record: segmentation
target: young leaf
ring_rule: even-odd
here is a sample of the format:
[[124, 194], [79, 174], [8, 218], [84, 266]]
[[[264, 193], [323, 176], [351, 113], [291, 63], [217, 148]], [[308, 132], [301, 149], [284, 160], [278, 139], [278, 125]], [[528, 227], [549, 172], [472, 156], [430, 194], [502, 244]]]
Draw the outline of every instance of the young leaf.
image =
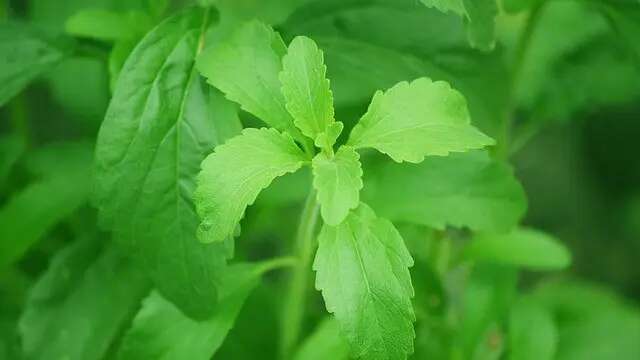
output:
[[208, 316], [214, 310], [221, 270], [225, 264], [228, 250], [223, 244], [205, 245], [198, 242], [195, 236], [198, 220], [192, 198], [200, 162], [214, 147], [232, 134], [239, 132], [240, 126], [234, 107], [201, 80], [194, 65], [199, 42], [206, 28], [204, 10], [193, 9], [177, 14], [166, 20], [148, 34], [133, 51], [123, 69], [98, 137], [95, 165], [95, 197], [102, 223], [113, 228], [116, 240], [145, 270], [152, 279], [158, 291], [190, 316], [201, 318]]
[[210, 84], [218, 88], [225, 94], [227, 98], [240, 104], [242, 109], [261, 119], [267, 124], [282, 131], [287, 131], [296, 138], [300, 140], [300, 134], [293, 124], [293, 120], [285, 107], [285, 100], [281, 91], [281, 86], [278, 75], [282, 69], [281, 57], [286, 54], [286, 46], [279, 35], [266, 25], [256, 21], [251, 21], [239, 28], [228, 41], [204, 51], [197, 60], [198, 69], [207, 79]]
[[209, 360], [222, 344], [227, 334], [232, 327], [246, 299], [257, 285], [263, 272], [267, 269], [260, 264], [233, 264], [226, 269], [220, 288], [220, 299], [215, 311], [212, 316], [201, 321], [197, 321], [187, 317], [176, 307], [156, 292], [152, 292], [144, 301], [141, 309], [134, 318], [132, 326], [125, 335], [119, 350], [118, 359], [123, 360], [153, 359], [170, 360], [180, 360], [186, 358], [196, 360]]
[[326, 69], [322, 52], [317, 46], [314, 41], [306, 37], [300, 36], [293, 39], [290, 43], [287, 54], [282, 58], [283, 69], [279, 76], [282, 86], [282, 91], [286, 100], [286, 108], [294, 119], [294, 123], [302, 132], [306, 136], [314, 140], [321, 134], [325, 133], [334, 122], [333, 97], [329, 85], [329, 81], [326, 77]]
[[473, 151], [462, 154], [453, 154], [448, 157], [431, 157], [419, 164], [398, 164], [386, 162], [366, 169], [365, 184], [362, 197], [381, 215], [393, 221], [408, 222], [424, 225], [443, 230], [447, 225], [459, 227], [467, 227], [475, 231], [501, 232], [510, 230], [519, 222], [526, 210], [526, 199], [524, 191], [508, 165], [491, 159], [485, 151]]
[[312, 162], [314, 179], [313, 183], [314, 187], [318, 192], [318, 201], [321, 207], [321, 214], [325, 222], [330, 225], [335, 226], [342, 222], [350, 210], [356, 208], [359, 203], [359, 193], [363, 186], [362, 178], [362, 170], [359, 158], [359, 154], [351, 147], [342, 145], [334, 156], [330, 156], [324, 153], [320, 153], [315, 156]]
[[5, 22], [0, 24], [0, 84], [0, 106], [2, 106], [24, 88], [27, 84], [65, 58], [70, 52], [70, 47], [65, 43], [52, 38], [24, 24]]
[[90, 38], [105, 41], [113, 41], [139, 37], [145, 33], [147, 29], [151, 28], [151, 19], [145, 13], [137, 11], [133, 11], [126, 13], [97, 9], [86, 9], [75, 14], [68, 19], [65, 25], [66, 32], [74, 36]]
[[555, 356], [558, 340], [558, 331], [551, 313], [540, 304], [529, 298], [522, 298], [514, 304], [509, 315], [509, 359], [520, 360], [552, 360], [556, 358]]
[[338, 360], [345, 360], [349, 359], [349, 349], [348, 345], [340, 335], [338, 322], [332, 318], [327, 318], [320, 323], [313, 332], [301, 345], [294, 357], [294, 360], [323, 360], [327, 359]]
[[565, 268], [570, 265], [571, 256], [568, 250], [556, 239], [539, 231], [528, 229], [518, 229], [506, 234], [477, 234], [465, 250], [468, 258], [478, 261], [484, 261], [515, 266], [525, 267], [534, 270], [556, 270]]
[[405, 359], [413, 350], [413, 322], [415, 318], [411, 302], [413, 292], [408, 267], [412, 266], [413, 261], [399, 234], [392, 224], [386, 220], [378, 218], [368, 206], [361, 204], [357, 209], [351, 212], [344, 222], [336, 227], [324, 225], [318, 239], [319, 245], [313, 267], [316, 272], [316, 288], [322, 291], [327, 310], [334, 315], [340, 326], [341, 332], [350, 345], [352, 355], [357, 358], [370, 359]]
[[400, 82], [385, 92], [378, 91], [374, 96], [367, 111], [353, 129], [348, 143], [357, 148], [372, 147], [388, 155], [397, 162], [405, 161], [419, 163], [428, 155], [447, 155], [451, 152], [461, 152], [491, 145], [495, 142], [471, 125], [465, 99], [460, 93], [452, 89], [446, 82], [440, 81], [434, 82], [427, 78], [419, 78], [410, 83]]
[[148, 282], [131, 263], [124, 259], [112, 246], [108, 246], [101, 252], [99, 239], [91, 238], [74, 243], [54, 257], [50, 267], [31, 290], [19, 326], [26, 358], [33, 359], [45, 359], [96, 360], [104, 358], [111, 344], [127, 322], [131, 313], [138, 307], [139, 302], [149, 289]]
[[306, 160], [305, 156], [289, 135], [280, 133], [274, 129], [257, 129], [249, 128], [242, 131], [242, 134], [231, 139], [219, 147], [202, 162], [202, 170], [198, 176], [198, 185], [195, 195], [197, 210], [202, 222], [198, 229], [198, 238], [205, 243], [221, 241], [232, 234], [244, 214], [246, 207], [253, 204], [260, 191], [267, 187], [275, 178], [299, 169]]

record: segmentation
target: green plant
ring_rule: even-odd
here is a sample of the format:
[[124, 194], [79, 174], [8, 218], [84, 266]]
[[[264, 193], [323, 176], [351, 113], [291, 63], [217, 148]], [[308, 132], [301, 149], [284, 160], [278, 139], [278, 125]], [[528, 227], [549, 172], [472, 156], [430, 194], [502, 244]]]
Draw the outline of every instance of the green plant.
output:
[[[31, 0], [28, 22], [6, 21], [0, 27], [0, 99], [10, 132], [1, 138], [0, 191], [4, 204], [0, 212], [0, 357], [35, 359], [207, 359], [211, 358], [348, 359], [633, 359], [639, 356], [640, 310], [608, 291], [579, 280], [532, 281], [539, 273], [568, 269], [571, 253], [557, 238], [523, 221], [527, 207], [525, 192], [510, 163], [531, 137], [554, 121], [566, 121], [587, 111], [640, 100], [640, 5], [631, 0], [597, 2], [424, 0], [238, 1], [95, 0], [93, 7], [73, 0], [53, 14], [46, 0]], [[61, 106], [62, 130], [33, 121], [44, 117], [34, 100], [54, 115]], [[38, 93], [38, 77], [44, 76], [46, 97]], [[94, 94], [81, 79], [100, 82]], [[562, 37], [552, 25], [563, 24]]]

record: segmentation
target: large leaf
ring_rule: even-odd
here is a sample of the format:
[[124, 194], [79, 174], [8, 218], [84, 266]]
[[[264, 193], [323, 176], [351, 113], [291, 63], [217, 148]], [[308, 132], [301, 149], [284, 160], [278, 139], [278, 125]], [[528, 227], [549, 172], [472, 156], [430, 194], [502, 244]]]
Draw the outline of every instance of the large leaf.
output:
[[508, 165], [491, 159], [486, 152], [477, 151], [463, 154], [454, 154], [446, 158], [432, 157], [419, 164], [402, 164], [386, 163], [368, 167], [365, 172], [365, 184], [363, 197], [377, 212], [393, 221], [411, 222], [443, 230], [447, 225], [469, 228], [476, 231], [508, 231], [522, 218], [526, 209], [526, 198], [522, 188]]
[[244, 214], [246, 207], [253, 204], [260, 191], [267, 187], [274, 179], [287, 173], [294, 172], [307, 160], [304, 154], [289, 135], [280, 133], [276, 130], [267, 128], [257, 129], [250, 128], [242, 131], [242, 134], [233, 138], [218, 148], [203, 161], [202, 170], [198, 176], [198, 186], [195, 196], [197, 208], [201, 221], [198, 231], [198, 238], [205, 243], [221, 241], [232, 234]]
[[102, 251], [99, 239], [89, 238], [75, 243], [64, 249], [53, 259], [50, 266], [31, 291], [23, 314], [19, 324], [26, 359], [45, 359], [96, 360], [104, 358], [110, 346], [127, 323], [132, 312], [139, 306], [139, 302], [149, 289], [148, 280], [128, 261], [123, 258], [113, 246], [107, 245]]
[[240, 126], [233, 106], [202, 82], [194, 66], [199, 41], [205, 28], [203, 10], [193, 9], [175, 15], [162, 23], [148, 34], [133, 51], [123, 69], [98, 137], [96, 153], [96, 179], [95, 200], [103, 223], [113, 228], [117, 242], [141, 264], [153, 280], [159, 292], [192, 317], [205, 317], [214, 310], [217, 297], [216, 286], [229, 251], [222, 244], [206, 245], [199, 243], [195, 236], [198, 220], [192, 198], [195, 187], [195, 179], [201, 161], [215, 146], [239, 130]]
[[363, 186], [362, 178], [362, 170], [358, 154], [353, 148], [346, 146], [342, 146], [334, 156], [329, 156], [321, 152], [312, 160], [314, 181], [313, 182], [314, 187], [318, 192], [318, 201], [321, 207], [321, 215], [326, 223], [334, 226], [339, 224], [347, 215], [350, 210], [356, 208], [359, 203], [359, 193]]
[[285, 107], [285, 100], [281, 90], [281, 85], [278, 77], [282, 67], [281, 57], [286, 54], [286, 46], [279, 35], [266, 25], [256, 21], [251, 21], [238, 29], [230, 39], [206, 50], [198, 59], [198, 69], [207, 79], [209, 83], [222, 91], [227, 98], [240, 104], [242, 109], [256, 116], [272, 127], [287, 131], [298, 139], [300, 132], [295, 127], [291, 116]]
[[473, 149], [479, 149], [495, 142], [472, 126], [465, 99], [460, 93], [452, 89], [447, 82], [439, 81], [434, 82], [427, 78], [420, 78], [410, 82], [400, 82], [385, 92], [379, 91], [375, 94], [367, 111], [353, 129], [350, 135], [349, 144], [357, 148], [372, 147], [388, 155], [397, 162], [405, 161], [419, 163], [428, 155], [447, 155], [451, 152], [461, 152]]
[[171, 303], [164, 299], [156, 292], [152, 292], [143, 302], [142, 307], [134, 319], [132, 326], [125, 335], [119, 350], [119, 359], [124, 360], [152, 359], [173, 360], [189, 359], [196, 360], [209, 360], [222, 344], [227, 334], [234, 324], [236, 318], [246, 299], [258, 283], [261, 275], [268, 267], [259, 264], [240, 264], [230, 265], [225, 271], [220, 288], [220, 299], [215, 311], [212, 316], [202, 321], [197, 321], [187, 317]]
[[70, 47], [64, 42], [46, 35], [27, 25], [7, 22], [2, 22], [0, 26], [0, 81], [2, 85], [0, 89], [0, 107], [23, 89], [30, 82], [66, 57], [69, 53]]
[[389, 221], [378, 218], [368, 206], [361, 204], [357, 209], [351, 212], [345, 221], [336, 227], [324, 225], [318, 239], [319, 245], [313, 267], [316, 272], [316, 288], [322, 291], [327, 310], [334, 315], [340, 326], [341, 332], [350, 345], [352, 355], [357, 358], [370, 359], [405, 359], [413, 350], [413, 340], [414, 336], [413, 322], [415, 318], [411, 302], [413, 292], [408, 267], [412, 266], [413, 261], [400, 235]]
[[[300, 129], [305, 136], [315, 140], [320, 134], [325, 133], [334, 122], [333, 97], [329, 85], [329, 81], [326, 77], [326, 69], [322, 52], [317, 46], [314, 41], [306, 37], [297, 37], [290, 43], [287, 54], [282, 59], [283, 69], [279, 76], [282, 86], [282, 91], [286, 100], [286, 108], [293, 117], [295, 125]], [[334, 144], [330, 142], [329, 147]]]
[[486, 261], [495, 263], [527, 268], [535, 270], [554, 270], [566, 268], [571, 262], [570, 252], [555, 238], [542, 232], [530, 229], [520, 228], [505, 234], [477, 234], [465, 250], [466, 256], [471, 259], [478, 261]]

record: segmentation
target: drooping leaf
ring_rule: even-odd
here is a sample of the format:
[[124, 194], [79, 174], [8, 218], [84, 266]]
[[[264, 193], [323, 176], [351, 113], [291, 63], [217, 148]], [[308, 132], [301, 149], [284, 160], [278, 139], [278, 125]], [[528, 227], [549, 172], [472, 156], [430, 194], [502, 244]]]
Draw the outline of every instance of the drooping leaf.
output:
[[472, 126], [464, 97], [450, 87], [448, 83], [441, 81], [434, 82], [427, 78], [420, 78], [410, 82], [400, 82], [385, 92], [378, 91], [373, 98], [367, 112], [353, 129], [350, 135], [349, 144], [357, 148], [372, 147], [388, 155], [397, 162], [405, 161], [419, 163], [428, 155], [447, 155], [452, 152], [461, 152], [485, 147], [495, 142]]
[[[330, 126], [334, 123], [333, 95], [329, 86], [329, 81], [326, 77], [326, 69], [322, 52], [317, 46], [314, 41], [306, 37], [300, 36], [293, 39], [290, 43], [287, 54], [282, 58], [283, 69], [279, 76], [282, 86], [282, 91], [286, 100], [286, 108], [293, 117], [294, 123], [304, 135], [314, 140], [320, 135], [328, 131]], [[330, 142], [329, 147], [334, 144]]]
[[298, 148], [290, 136], [269, 128], [255, 129], [249, 128], [219, 147], [202, 162], [202, 170], [198, 176], [198, 186], [195, 195], [197, 210], [201, 220], [198, 230], [198, 238], [205, 243], [221, 241], [232, 234], [244, 214], [246, 207], [253, 204], [260, 191], [267, 187], [277, 177], [298, 170], [306, 160], [304, 153]]
[[337, 225], [344, 220], [350, 210], [358, 207], [359, 201], [359, 193], [363, 186], [362, 178], [362, 170], [359, 158], [359, 154], [351, 147], [342, 145], [334, 156], [330, 156], [324, 153], [318, 153], [312, 162], [314, 179], [313, 184], [318, 193], [318, 201], [321, 207], [321, 215], [326, 223], [333, 226]]
[[147, 29], [151, 28], [151, 19], [145, 13], [138, 11], [133, 11], [125, 13], [99, 9], [87, 9], [79, 12], [70, 17], [66, 22], [65, 26], [66, 32], [73, 36], [90, 38], [108, 42], [132, 38], [137, 38], [144, 34]]
[[2, 106], [40, 75], [51, 68], [69, 55], [71, 46], [64, 41], [46, 35], [26, 24], [3, 22], [0, 26], [0, 82], [2, 86], [0, 90], [0, 106]]
[[365, 172], [365, 184], [363, 197], [377, 212], [393, 221], [411, 222], [441, 229], [447, 226], [468, 227], [475, 231], [491, 231], [500, 232], [509, 230], [522, 218], [526, 209], [526, 200], [524, 191], [508, 165], [491, 159], [486, 152], [475, 151], [463, 154], [453, 154], [446, 158], [432, 157], [417, 165], [386, 163], [368, 167]]
[[299, 132], [295, 127], [291, 116], [285, 107], [285, 101], [278, 76], [282, 68], [281, 58], [286, 54], [286, 46], [279, 35], [266, 25], [256, 21], [250, 21], [236, 31], [230, 39], [203, 52], [198, 59], [198, 69], [207, 79], [209, 83], [222, 91], [227, 98], [240, 104], [242, 109], [256, 116], [272, 127], [283, 131], [287, 131], [296, 138], [300, 138]]
[[148, 291], [149, 285], [145, 277], [111, 245], [106, 245], [102, 251], [99, 239], [89, 238], [74, 243], [60, 252], [53, 260], [49, 268], [31, 291], [26, 305], [26, 309], [20, 320], [19, 326], [26, 358], [31, 359], [42, 359], [63, 358], [73, 360], [96, 360], [104, 358], [110, 346], [127, 323], [130, 315], [138, 306], [139, 302]]
[[341, 333], [349, 343], [352, 357], [370, 359], [405, 359], [413, 350], [413, 322], [415, 318], [411, 302], [413, 292], [408, 267], [412, 266], [413, 261], [399, 234], [390, 222], [377, 217], [368, 206], [361, 204], [357, 209], [351, 212], [344, 222], [336, 227], [324, 225], [318, 239], [319, 245], [313, 267], [316, 272], [316, 288], [322, 291], [327, 310], [334, 315], [340, 326]]
[[332, 318], [327, 318], [320, 323], [309, 337], [301, 344], [294, 357], [294, 360], [322, 360], [326, 359], [341, 360], [347, 360], [349, 357], [349, 349], [348, 345], [340, 335], [338, 322]]
[[134, 318], [132, 326], [125, 335], [119, 350], [118, 359], [123, 360], [153, 359], [164, 360], [180, 360], [186, 358], [196, 360], [209, 360], [222, 344], [227, 334], [234, 324], [236, 318], [246, 299], [258, 283], [262, 274], [266, 269], [261, 263], [256, 264], [238, 264], [230, 265], [225, 271], [220, 288], [220, 299], [215, 311], [209, 318], [199, 321], [188, 318], [176, 307], [156, 292], [152, 292], [144, 301], [141, 309]]
[[0, 210], [0, 269], [17, 260], [34, 244], [38, 241], [55, 225], [67, 217], [82, 205], [88, 201], [90, 190], [90, 163], [86, 161], [76, 162], [69, 158], [57, 158], [55, 163], [49, 164], [42, 174], [42, 178], [26, 186], [19, 192], [13, 194]]
[[509, 315], [509, 359], [518, 360], [554, 360], [558, 341], [558, 330], [551, 313], [540, 304], [531, 299], [525, 297], [517, 301], [512, 308]]
[[114, 230], [116, 240], [145, 270], [152, 279], [159, 292], [190, 316], [201, 318], [211, 314], [215, 307], [220, 273], [229, 251], [224, 244], [205, 245], [198, 242], [195, 235], [198, 219], [192, 199], [200, 162], [215, 146], [239, 131], [240, 126], [234, 107], [201, 80], [194, 66], [199, 40], [206, 27], [204, 10], [190, 9], [170, 17], [149, 33], [134, 49], [123, 69], [98, 137], [95, 166], [95, 202], [100, 211], [101, 222]]
[[477, 234], [466, 248], [466, 257], [478, 261], [484, 261], [537, 270], [554, 270], [566, 268], [571, 263], [571, 257], [569, 251], [556, 239], [549, 235], [539, 231], [521, 228], [506, 234]]

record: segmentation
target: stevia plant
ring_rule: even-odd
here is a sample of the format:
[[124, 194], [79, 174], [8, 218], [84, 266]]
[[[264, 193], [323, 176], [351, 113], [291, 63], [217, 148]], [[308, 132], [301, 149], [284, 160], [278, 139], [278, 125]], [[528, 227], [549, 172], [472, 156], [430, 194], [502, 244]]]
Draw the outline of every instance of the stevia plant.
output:
[[[0, 1], [0, 118], [0, 173], [0, 359], [145, 360], [269, 359], [292, 360], [337, 359], [541, 359], [640, 359], [640, 313], [637, 306], [602, 288], [577, 279], [552, 279], [548, 272], [567, 269], [573, 258], [559, 240], [536, 225], [570, 240], [575, 221], [554, 229], [548, 220], [567, 221], [560, 214], [572, 204], [542, 206], [552, 198], [564, 199], [563, 180], [578, 172], [551, 147], [530, 144], [543, 160], [541, 190], [529, 184], [533, 216], [525, 219], [528, 200], [519, 178], [530, 164], [516, 156], [541, 129], [599, 112], [608, 116], [640, 99], [639, 5], [636, 0], [584, 1], [518, 0], [197, 0], [67, 0]], [[617, 266], [601, 267], [599, 275], [621, 270], [632, 280], [635, 267], [623, 265], [621, 253], [573, 241], [578, 264], [570, 272], [586, 275], [579, 268], [609, 254]], [[609, 232], [611, 216], [621, 223], [636, 216], [630, 199], [607, 216], [597, 192], [589, 195], [582, 217]], [[634, 158], [612, 151], [626, 170]], [[625, 291], [632, 295], [634, 282], [627, 279]]]

